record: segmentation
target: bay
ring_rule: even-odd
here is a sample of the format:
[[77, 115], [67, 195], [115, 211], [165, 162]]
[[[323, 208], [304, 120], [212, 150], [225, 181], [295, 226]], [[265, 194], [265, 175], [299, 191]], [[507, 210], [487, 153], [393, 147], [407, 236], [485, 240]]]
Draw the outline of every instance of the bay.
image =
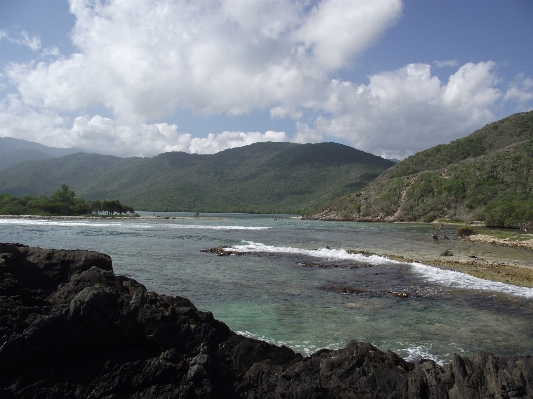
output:
[[[64, 220], [0, 219], [0, 242], [17, 242], [32, 246], [63, 249], [86, 249], [106, 253], [112, 257], [115, 272], [135, 279], [159, 294], [186, 296], [201, 310], [210, 311], [234, 331], [273, 343], [286, 345], [303, 354], [309, 354], [321, 348], [340, 348], [353, 339], [372, 343], [382, 350], [389, 349], [412, 361], [428, 357], [440, 363], [449, 362], [453, 353], [472, 354], [482, 350], [491, 352], [498, 356], [532, 354], [533, 289], [519, 287], [477, 279], [464, 274], [417, 263], [402, 263], [375, 256], [347, 253], [347, 248], [379, 253], [396, 253], [411, 258], [448, 249], [457, 252], [482, 254], [489, 259], [496, 249], [489, 245], [472, 247], [453, 238], [452, 227], [443, 230], [451, 239], [444, 243], [431, 238], [433, 227], [429, 225], [306, 221], [287, 215], [203, 214], [196, 220], [191, 213], [144, 213], [141, 219]], [[526, 261], [532, 252], [499, 247], [497, 256]], [[221, 246], [229, 247], [233, 255], [219, 256], [201, 250]]]

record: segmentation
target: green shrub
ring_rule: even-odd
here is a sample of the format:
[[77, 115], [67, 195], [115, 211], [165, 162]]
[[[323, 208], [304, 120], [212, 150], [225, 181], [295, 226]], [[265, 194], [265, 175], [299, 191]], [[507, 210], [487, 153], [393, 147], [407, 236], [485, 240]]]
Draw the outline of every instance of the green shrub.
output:
[[463, 238], [464, 237], [474, 235], [478, 233], [471, 227], [467, 226], [464, 226], [457, 229], [456, 233], [459, 237]]
[[523, 228], [523, 226], [530, 228], [533, 226], [533, 201], [528, 199], [519, 199], [515, 200], [503, 199], [504, 200], [494, 201], [488, 205], [485, 210], [485, 224], [489, 227], [519, 228]]

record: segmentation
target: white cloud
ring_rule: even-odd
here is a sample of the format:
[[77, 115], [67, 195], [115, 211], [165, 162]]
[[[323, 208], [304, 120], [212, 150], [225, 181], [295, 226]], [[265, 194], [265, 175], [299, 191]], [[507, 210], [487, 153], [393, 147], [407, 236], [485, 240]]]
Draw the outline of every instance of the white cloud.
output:
[[513, 101], [521, 105], [533, 99], [533, 79], [525, 77], [524, 74], [519, 74], [514, 81], [509, 87], [505, 94], [504, 99], [509, 101]]
[[317, 143], [323, 141], [325, 132], [321, 132], [316, 129], [312, 128], [306, 123], [297, 122], [297, 131], [294, 137], [294, 142], [299, 143]]
[[39, 55], [42, 60], [42, 58], [51, 57], [58, 57], [60, 56], [60, 52], [58, 48], [56, 47], [47, 47], [49, 48], [44, 48]]
[[65, 140], [63, 136], [68, 121], [56, 113], [44, 110], [37, 111], [29, 107], [22, 102], [16, 94], [9, 94], [0, 101], [0, 136], [14, 137], [31, 141], [44, 143], [50, 146], [67, 147], [61, 143]]
[[309, 17], [303, 21], [302, 27], [293, 33], [295, 38], [303, 43], [303, 50], [311, 52], [316, 64], [329, 70], [334, 70], [346, 66], [353, 56], [362, 52], [373, 42], [383, 34], [385, 30], [394, 24], [401, 13], [402, 7], [401, 2], [385, 1], [356, 1], [332, 0], [320, 2], [314, 7]]
[[205, 138], [192, 138], [189, 148], [189, 152], [201, 154], [211, 154], [230, 148], [240, 147], [258, 142], [265, 142], [269, 141], [274, 142], [284, 142], [289, 141], [289, 137], [283, 132], [268, 131], [264, 133], [256, 132], [247, 132], [225, 131], [216, 135], [211, 133]]
[[5, 30], [0, 30], [0, 40], [6, 40], [12, 43], [20, 45], [29, 47], [32, 51], [38, 51], [41, 47], [40, 37], [34, 36], [30, 37], [26, 31], [22, 30], [18, 35], [18, 37], [14, 37], [8, 34], [7, 30], [3, 29]]
[[152, 156], [164, 152], [175, 151], [190, 152], [191, 140], [190, 134], [184, 133], [178, 133], [178, 125], [164, 123], [123, 125], [114, 120], [96, 115], [91, 118], [85, 117], [76, 117], [72, 126], [65, 134], [70, 138], [70, 145], [94, 152], [122, 156], [128, 155], [143, 156]]
[[299, 119], [303, 116], [303, 112], [294, 108], [283, 107], [281, 106], [277, 106], [270, 109], [270, 114], [271, 118], [284, 118], [289, 117], [295, 120]]
[[230, 148], [238, 147], [258, 142], [285, 142], [291, 139], [283, 132], [268, 131], [264, 133], [227, 131], [217, 134], [210, 134], [205, 138], [192, 138], [190, 134], [179, 132], [177, 125], [165, 123], [143, 124], [121, 124], [115, 120], [97, 115], [91, 117], [85, 116], [80, 116], [73, 119], [64, 118], [53, 112], [38, 112], [22, 103], [17, 95], [13, 94], [8, 96], [0, 102], [0, 136], [15, 137], [56, 147], [76, 147], [86, 151], [118, 156], [153, 156], [163, 152], [180, 151], [189, 153], [210, 154]]
[[163, 0], [113, 1], [71, 0], [71, 11], [77, 18], [71, 38], [80, 51], [68, 57], [50, 62], [11, 66], [6, 72], [25, 102], [33, 106], [67, 111], [80, 110], [96, 105], [111, 109], [117, 119], [123, 122], [134, 119], [138, 122], [168, 115], [175, 107], [184, 107], [203, 114], [222, 113], [238, 115], [256, 108], [268, 108], [275, 104], [288, 108], [318, 99], [329, 71], [346, 65], [349, 60], [361, 53], [396, 21], [401, 11], [401, 0], [361, 1], [322, 0], [310, 11], [306, 11], [307, 2], [284, 0], [194, 2]]
[[[447, 82], [431, 74], [431, 66], [423, 63], [407, 65], [394, 71], [385, 71], [369, 76], [366, 84], [330, 78], [358, 58], [397, 21], [402, 12], [401, 0], [360, 1], [330, 0], [179, 1], [175, 0], [70, 0], [70, 8], [77, 21], [71, 37], [78, 52], [63, 57], [56, 48], [43, 49], [32, 63], [9, 63], [2, 72], [0, 86], [4, 91], [9, 82], [14, 91], [0, 102], [0, 134], [27, 139], [54, 146], [75, 146], [86, 150], [118, 155], [153, 155], [166, 151], [210, 153], [259, 141], [316, 142], [333, 138], [352, 143], [357, 148], [387, 157], [402, 158], [416, 151], [458, 138], [493, 120], [493, 111], [504, 103], [515, 103], [526, 108], [533, 98], [533, 80], [522, 75], [502, 90], [492, 61], [459, 65], [457, 60], [432, 61], [435, 68], [454, 68]], [[178, 107], [206, 116], [222, 114], [239, 115], [252, 110], [269, 110], [271, 118], [293, 118], [296, 134], [269, 131], [262, 133], [253, 125], [248, 132], [226, 131], [225, 126], [203, 138], [179, 131], [177, 124], [163, 122]], [[24, 32], [14, 39], [1, 30], [0, 38], [40, 50], [40, 40]], [[109, 111], [106, 118], [91, 110], [103, 108]]]
[[122, 125], [111, 119], [102, 117], [97, 115], [91, 118], [81, 117], [75, 118], [72, 128], [68, 132], [74, 146], [97, 152], [103, 152], [115, 155], [124, 155], [124, 148], [127, 148], [129, 153], [139, 156], [152, 156], [163, 152], [180, 151], [189, 153], [212, 154], [227, 149], [251, 144], [256, 142], [277, 141], [290, 141], [284, 132], [268, 131], [264, 133], [256, 132], [245, 132], [227, 131], [217, 134], [210, 133], [207, 138], [193, 138], [187, 133], [179, 133], [177, 125], [164, 123], [131, 125]]
[[431, 67], [426, 64], [411, 64], [392, 72], [385, 72], [370, 76], [368, 85], [356, 85], [336, 80], [331, 81], [329, 88], [329, 98], [324, 109], [333, 116], [321, 116], [316, 118], [313, 129], [306, 125], [300, 125], [298, 133], [299, 141], [315, 141], [317, 137], [326, 136], [347, 140], [353, 144], [356, 148], [389, 158], [402, 158], [420, 150], [461, 137], [494, 120], [492, 110], [503, 95], [495, 86], [497, 79], [493, 72], [494, 62], [481, 62], [477, 64], [468, 63], [459, 68], [449, 79], [447, 83], [441, 82], [438, 77], [431, 75]]

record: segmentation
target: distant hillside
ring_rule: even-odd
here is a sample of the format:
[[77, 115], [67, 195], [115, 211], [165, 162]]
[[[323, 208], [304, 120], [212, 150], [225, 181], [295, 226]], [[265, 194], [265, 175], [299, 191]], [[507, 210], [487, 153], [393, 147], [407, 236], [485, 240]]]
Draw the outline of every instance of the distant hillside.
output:
[[0, 175], [0, 193], [15, 195], [36, 195], [53, 193], [61, 184], [66, 184], [74, 190], [81, 199], [117, 199], [139, 210], [162, 211], [229, 212], [296, 213], [317, 209], [320, 205], [346, 194], [361, 189], [395, 163], [379, 157], [337, 143], [305, 144], [279, 143], [257, 143], [248, 146], [226, 150], [212, 155], [202, 155], [179, 152], [164, 153], [152, 158], [128, 158], [78, 153], [54, 159], [24, 163], [2, 171]]
[[48, 147], [37, 143], [31, 142], [25, 140], [8, 137], [0, 137], [0, 170], [4, 169], [23, 162], [37, 160], [43, 160], [62, 156], [79, 152], [83, 151], [75, 148], [60, 148]]
[[533, 223], [533, 111], [517, 114], [488, 125], [464, 138], [420, 152], [398, 163], [386, 171], [367, 188], [331, 202], [311, 218], [328, 220], [379, 221], [433, 221], [439, 219], [484, 220], [488, 225], [514, 227], [524, 223]]

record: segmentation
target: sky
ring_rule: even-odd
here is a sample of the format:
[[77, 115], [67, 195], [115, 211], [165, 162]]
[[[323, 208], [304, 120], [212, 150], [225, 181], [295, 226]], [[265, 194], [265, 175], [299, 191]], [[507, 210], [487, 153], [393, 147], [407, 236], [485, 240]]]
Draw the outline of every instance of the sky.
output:
[[120, 156], [151, 156], [170, 151], [208, 154], [257, 142], [272, 141], [304, 143], [337, 142], [389, 159], [401, 159], [427, 148], [461, 138], [486, 125], [514, 113], [533, 110], [533, 1], [529, 0], [70, 0], [0, 0], [0, 137], [13, 137], [56, 147], [74, 147], [90, 152]]

